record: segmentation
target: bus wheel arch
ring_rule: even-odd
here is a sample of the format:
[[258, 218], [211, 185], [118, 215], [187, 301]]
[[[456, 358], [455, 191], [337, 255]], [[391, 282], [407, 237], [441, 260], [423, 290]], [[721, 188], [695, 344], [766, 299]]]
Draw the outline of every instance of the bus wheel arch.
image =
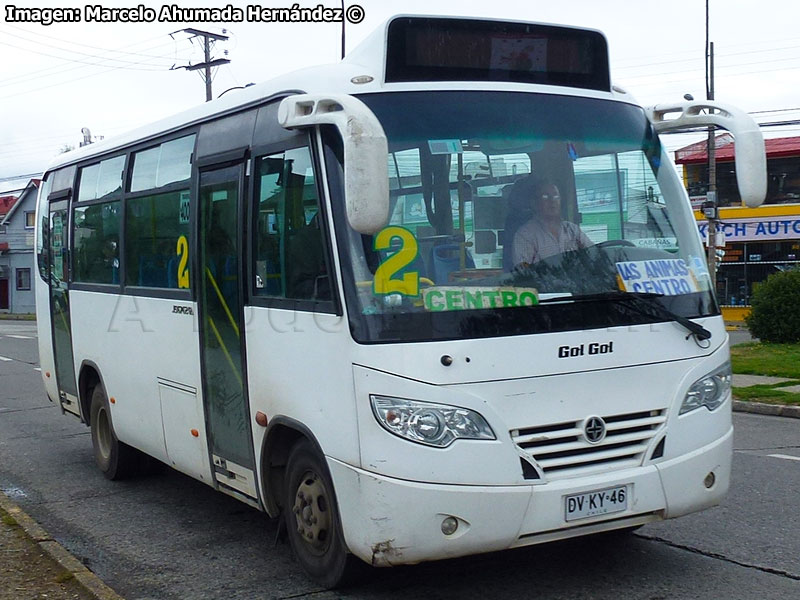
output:
[[261, 459], [263, 486], [263, 495], [265, 507], [268, 514], [273, 517], [277, 517], [280, 513], [285, 495], [284, 485], [286, 468], [291, 450], [302, 439], [308, 440], [321, 452], [319, 445], [310, 430], [300, 422], [284, 417], [276, 417], [270, 421], [269, 425], [262, 447]]
[[138, 473], [141, 467], [142, 456], [137, 450], [118, 440], [113, 425], [108, 395], [99, 368], [91, 361], [84, 361], [81, 366], [78, 382], [79, 397], [83, 422], [90, 427], [93, 448], [96, 464], [107, 479], [118, 480], [126, 478]]
[[324, 456], [309, 439], [304, 437], [297, 440], [290, 452], [285, 470], [284, 505], [281, 517], [285, 522], [288, 540], [296, 560], [310, 577], [326, 588], [336, 588], [351, 584], [363, 571], [364, 563], [349, 551], [345, 541], [333, 481]]
[[[364, 563], [349, 552], [344, 539], [334, 486], [322, 449], [312, 432], [302, 423], [287, 417], [276, 417], [271, 420], [262, 445], [261, 463], [264, 505], [269, 515], [283, 520], [286, 527], [286, 533], [296, 559], [310, 576], [326, 588], [340, 587], [355, 581], [363, 571]], [[306, 496], [315, 494], [324, 497], [323, 503], [313, 506], [300, 495], [301, 491]], [[311, 532], [312, 540], [304, 539], [301, 528], [307, 536]], [[324, 528], [325, 536], [319, 537]], [[306, 519], [302, 523], [304, 510]]]
[[99, 384], [105, 388], [98, 366], [90, 361], [83, 361], [80, 368], [78, 383], [78, 388], [81, 419], [87, 426], [90, 426], [91, 414], [91, 406], [93, 389]]

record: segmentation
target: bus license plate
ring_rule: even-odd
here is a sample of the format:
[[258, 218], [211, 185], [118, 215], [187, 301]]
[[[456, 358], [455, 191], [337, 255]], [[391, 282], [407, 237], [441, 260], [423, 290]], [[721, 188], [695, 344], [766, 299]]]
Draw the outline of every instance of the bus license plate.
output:
[[566, 521], [571, 521], [588, 517], [626, 511], [628, 491], [626, 485], [612, 488], [567, 496], [565, 498], [565, 507]]

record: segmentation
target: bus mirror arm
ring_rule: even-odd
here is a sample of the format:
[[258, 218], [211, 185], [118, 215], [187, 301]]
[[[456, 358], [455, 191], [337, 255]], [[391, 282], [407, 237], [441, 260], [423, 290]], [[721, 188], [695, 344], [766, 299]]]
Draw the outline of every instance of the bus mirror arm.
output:
[[[737, 181], [741, 197], [748, 207], [756, 207], [762, 204], [766, 196], [767, 186], [766, 156], [763, 136], [757, 123], [745, 112], [732, 106], [711, 101], [692, 101], [656, 105], [645, 109], [649, 119], [658, 133], [680, 130], [695, 129], [699, 127], [714, 126], [728, 130], [735, 137], [735, 161]], [[674, 113], [680, 113], [676, 118]]]
[[389, 193], [387, 160], [389, 143], [378, 119], [366, 105], [355, 97], [344, 94], [302, 94], [290, 96], [282, 100], [278, 112], [278, 120], [281, 126], [287, 129], [309, 127], [325, 124], [334, 125], [340, 133], [344, 147], [344, 180], [346, 213], [349, 224], [356, 231], [363, 234], [373, 234], [385, 227], [389, 217]]

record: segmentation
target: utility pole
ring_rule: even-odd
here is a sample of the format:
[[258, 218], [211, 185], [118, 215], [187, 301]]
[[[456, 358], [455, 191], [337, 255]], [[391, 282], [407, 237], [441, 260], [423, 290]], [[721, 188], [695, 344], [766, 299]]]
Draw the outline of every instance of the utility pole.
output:
[[[708, 186], [707, 199], [704, 205], [704, 214], [708, 220], [707, 235], [707, 259], [712, 290], [716, 293], [716, 279], [717, 263], [716, 246], [718, 211], [716, 180], [716, 162], [715, 158], [716, 142], [715, 129], [712, 125], [709, 129], [707, 146], [708, 162]], [[714, 100], [714, 43], [709, 41], [709, 0], [706, 0], [706, 87], [708, 100]]]
[[[341, 26], [341, 59], [344, 59], [345, 55], [345, 29], [346, 19], [343, 16]], [[341, 1], [342, 14], [344, 15], [345, 9], [345, 0]]]
[[211, 101], [213, 97], [212, 92], [212, 85], [211, 68], [230, 63], [230, 59], [211, 59], [211, 47], [215, 41], [225, 41], [229, 39], [228, 35], [221, 34], [217, 34], [192, 28], [186, 28], [181, 31], [195, 37], [202, 37], [204, 46], [204, 62], [179, 68], [184, 68], [188, 71], [196, 71], [202, 69], [205, 71], [201, 76], [204, 80], [206, 93], [206, 102]]

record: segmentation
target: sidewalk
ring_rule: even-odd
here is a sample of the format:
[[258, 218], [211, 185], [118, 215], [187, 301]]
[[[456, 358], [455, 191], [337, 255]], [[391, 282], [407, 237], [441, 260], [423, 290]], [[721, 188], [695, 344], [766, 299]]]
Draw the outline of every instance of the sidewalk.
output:
[[44, 600], [124, 600], [58, 543], [40, 526], [0, 491], [0, 600]]

